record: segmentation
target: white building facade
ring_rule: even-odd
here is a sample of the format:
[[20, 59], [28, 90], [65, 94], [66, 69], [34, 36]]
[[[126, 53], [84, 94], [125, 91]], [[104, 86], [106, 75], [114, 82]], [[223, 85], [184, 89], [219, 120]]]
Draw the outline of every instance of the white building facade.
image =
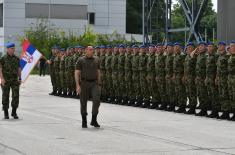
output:
[[90, 25], [96, 33], [108, 34], [115, 31], [120, 34], [125, 34], [127, 37], [131, 35], [126, 34], [126, 0], [0, 0], [0, 52], [4, 52], [4, 45], [9, 41], [15, 42], [19, 50], [21, 49], [19, 42], [19, 36], [23, 36], [26, 29], [31, 27], [32, 23], [36, 23], [38, 19], [43, 18], [47, 19], [52, 27], [53, 28], [58, 28], [66, 32], [71, 31], [75, 33], [82, 34], [87, 26]]

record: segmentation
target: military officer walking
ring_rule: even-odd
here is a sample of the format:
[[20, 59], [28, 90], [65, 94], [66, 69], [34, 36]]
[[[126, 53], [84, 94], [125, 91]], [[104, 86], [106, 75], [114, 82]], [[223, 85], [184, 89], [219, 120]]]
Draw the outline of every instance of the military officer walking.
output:
[[76, 64], [75, 76], [76, 86], [76, 90], [77, 92], [80, 96], [81, 109], [82, 121], [82, 126], [83, 128], [87, 128], [87, 101], [88, 101], [90, 94], [91, 96], [93, 101], [92, 114], [92, 119], [90, 125], [96, 127], [100, 127], [100, 126], [97, 121], [97, 116], [99, 111], [100, 101], [101, 89], [100, 84], [101, 86], [100, 71], [100, 67], [99, 60], [98, 58], [93, 56], [94, 54], [93, 50], [94, 50], [92, 46], [88, 46], [86, 49], [86, 53], [84, 57], [79, 58]]

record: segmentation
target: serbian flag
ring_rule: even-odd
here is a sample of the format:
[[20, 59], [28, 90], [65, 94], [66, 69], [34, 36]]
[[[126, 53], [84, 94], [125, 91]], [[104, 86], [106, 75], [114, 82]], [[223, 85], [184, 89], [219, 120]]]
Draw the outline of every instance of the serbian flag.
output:
[[25, 81], [34, 67], [37, 63], [40, 58], [41, 58], [42, 54], [35, 48], [31, 45], [29, 41], [25, 39], [22, 45], [22, 52], [20, 58], [20, 64], [22, 72], [21, 71], [21, 76], [22, 82], [26, 82]]

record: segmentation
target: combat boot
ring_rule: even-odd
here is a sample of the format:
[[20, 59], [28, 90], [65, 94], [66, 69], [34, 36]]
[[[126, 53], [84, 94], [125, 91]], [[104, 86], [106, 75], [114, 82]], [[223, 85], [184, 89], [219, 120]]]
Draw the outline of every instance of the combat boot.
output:
[[56, 91], [54, 90], [50, 93], [48, 94], [51, 95], [55, 95], [56, 93]]
[[207, 112], [207, 117], [212, 118], [218, 118], [218, 111], [213, 111], [213, 109], [211, 114], [208, 114]]
[[92, 115], [92, 119], [90, 125], [95, 127], [96, 128], [100, 128], [100, 126], [97, 121], [97, 115]]
[[[219, 116], [218, 114], [217, 117], [219, 119], [229, 119], [230, 117], [229, 116], [229, 112], [223, 111], [224, 112], [219, 112]], [[221, 114], [221, 115], [220, 116], [220, 114]]]
[[143, 103], [141, 107], [144, 108], [149, 108], [150, 106], [150, 101], [146, 99], [143, 101]]
[[12, 112], [11, 115], [14, 119], [18, 119], [19, 118], [16, 111], [17, 111], [17, 108], [12, 108]]
[[[196, 109], [195, 111], [195, 115], [198, 116], [206, 116], [207, 115], [207, 111], [204, 109]], [[200, 110], [198, 113], [197, 110]]]
[[158, 105], [158, 102], [150, 102], [149, 110], [150, 109], [156, 109]]
[[87, 115], [85, 114], [86, 115], [82, 115], [82, 128], [87, 128]]
[[4, 119], [9, 119], [9, 116], [8, 109], [4, 109]]
[[185, 110], [185, 114], [195, 114], [195, 108], [186, 108]]

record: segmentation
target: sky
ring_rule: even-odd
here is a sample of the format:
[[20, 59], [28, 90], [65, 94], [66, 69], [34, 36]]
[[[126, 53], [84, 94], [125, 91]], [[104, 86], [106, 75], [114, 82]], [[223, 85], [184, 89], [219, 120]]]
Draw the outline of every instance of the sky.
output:
[[[213, 7], [216, 12], [217, 12], [217, 0], [212, 0], [212, 2], [214, 5], [214, 7]], [[177, 2], [175, 1], [177, 0], [173, 0], [173, 3]]]

